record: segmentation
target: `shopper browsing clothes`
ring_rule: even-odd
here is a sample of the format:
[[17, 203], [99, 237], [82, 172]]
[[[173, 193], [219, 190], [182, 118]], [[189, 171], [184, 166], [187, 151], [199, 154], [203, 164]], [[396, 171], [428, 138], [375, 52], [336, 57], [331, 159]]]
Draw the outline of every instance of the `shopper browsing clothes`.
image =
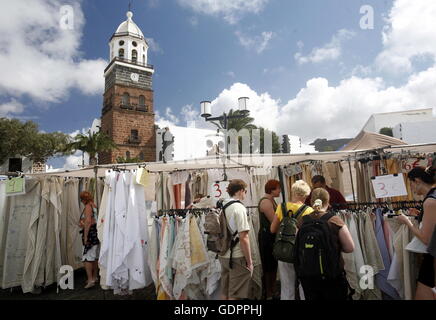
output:
[[296, 250], [296, 257], [295, 266], [298, 278], [301, 282], [306, 300], [347, 300], [349, 287], [344, 270], [344, 263], [341, 252], [350, 253], [354, 251], [354, 243], [351, 235], [347, 227], [340, 217], [328, 212], [330, 195], [324, 188], [317, 188], [312, 191], [311, 203], [315, 211], [311, 214], [304, 217], [300, 223], [295, 246]]
[[[407, 225], [413, 233], [425, 246], [429, 246], [436, 224], [436, 188], [434, 187], [435, 181], [434, 177], [435, 169], [430, 167], [426, 169], [423, 167], [417, 167], [408, 172], [408, 178], [411, 182], [412, 191], [418, 195], [425, 196], [423, 204], [423, 209], [419, 216], [420, 227], [418, 228], [414, 226], [407, 216], [403, 214], [398, 218], [399, 221]], [[429, 253], [425, 254], [419, 271], [418, 282], [416, 291], [415, 300], [430, 300], [434, 299], [434, 294], [432, 288], [436, 287], [435, 280], [434, 257]]]
[[266, 299], [272, 299], [275, 293], [277, 272], [278, 264], [272, 253], [273, 251], [273, 246], [275, 239], [275, 234], [271, 233], [271, 224], [274, 219], [277, 206], [277, 204], [274, 199], [280, 195], [281, 190], [279, 181], [275, 180], [269, 180], [265, 185], [265, 195], [260, 200], [258, 205], [260, 225], [259, 234], [258, 238], [262, 264], [263, 274], [263, 286]]
[[249, 236], [250, 228], [246, 209], [242, 202], [245, 198], [247, 191], [247, 184], [241, 180], [236, 179], [231, 181], [228, 186], [227, 191], [231, 198], [223, 201], [223, 206], [228, 228], [233, 237], [235, 245], [229, 248], [224, 256], [219, 257], [222, 269], [221, 278], [221, 287], [223, 295], [223, 300], [229, 300], [248, 299], [250, 296], [253, 271], [254, 270], [251, 252]]
[[[341, 209], [346, 209], [346, 203], [347, 203], [344, 197], [341, 193], [341, 192], [335, 189], [328, 186], [327, 187], [326, 181], [324, 177], [320, 175], [316, 175], [312, 177], [311, 181], [312, 185], [312, 189], [321, 188], [323, 188], [328, 191], [330, 199], [330, 204], [335, 207]], [[311, 195], [309, 195], [306, 201], [306, 205], [311, 205]]]
[[[299, 222], [302, 217], [313, 212], [313, 209], [310, 207], [301, 208], [310, 192], [311, 191], [309, 186], [304, 180], [298, 180], [291, 186], [291, 193], [292, 201], [285, 204], [288, 212], [292, 212], [295, 216], [299, 215]], [[296, 277], [293, 264], [281, 261], [278, 261], [278, 265], [281, 287], [281, 300], [295, 300], [295, 289]], [[277, 206], [276, 214], [272, 223], [270, 231], [275, 234], [279, 231], [280, 224], [283, 219], [283, 215], [281, 206]], [[303, 210], [299, 212], [300, 208]]]
[[87, 275], [87, 283], [85, 287], [87, 289], [93, 287], [97, 281], [98, 269], [98, 262], [100, 246], [100, 243], [97, 236], [97, 209], [92, 196], [87, 190], [80, 193], [80, 200], [85, 206], [80, 219], [80, 224], [82, 236], [82, 242], [84, 246], [84, 250], [82, 260], [84, 264]]

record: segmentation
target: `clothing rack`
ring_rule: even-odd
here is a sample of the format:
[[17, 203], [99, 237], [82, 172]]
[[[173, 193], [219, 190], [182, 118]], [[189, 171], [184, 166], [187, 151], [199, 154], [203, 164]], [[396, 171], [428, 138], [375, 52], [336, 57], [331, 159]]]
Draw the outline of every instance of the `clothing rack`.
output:
[[374, 206], [382, 206], [386, 207], [390, 206], [397, 207], [401, 206], [409, 208], [413, 208], [415, 206], [422, 206], [423, 202], [424, 201], [418, 200], [413, 200], [411, 201], [402, 201], [380, 202], [348, 202], [344, 204], [345, 203], [334, 203], [330, 205], [333, 207], [341, 207], [345, 206], [349, 207]]

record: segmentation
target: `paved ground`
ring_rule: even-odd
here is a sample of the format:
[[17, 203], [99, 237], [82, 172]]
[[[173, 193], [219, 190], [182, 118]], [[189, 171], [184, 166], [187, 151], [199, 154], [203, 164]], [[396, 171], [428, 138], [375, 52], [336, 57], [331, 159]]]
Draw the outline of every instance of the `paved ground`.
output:
[[132, 295], [122, 296], [114, 295], [112, 290], [102, 290], [99, 285], [89, 289], [83, 289], [86, 281], [86, 272], [82, 269], [75, 271], [74, 282], [75, 282], [73, 290], [63, 290], [59, 289], [59, 294], [57, 291], [56, 284], [42, 289], [40, 294], [31, 294], [33, 293], [24, 294], [20, 287], [9, 289], [0, 289], [0, 300], [156, 300], [155, 290], [153, 285], [141, 290], [135, 290]]

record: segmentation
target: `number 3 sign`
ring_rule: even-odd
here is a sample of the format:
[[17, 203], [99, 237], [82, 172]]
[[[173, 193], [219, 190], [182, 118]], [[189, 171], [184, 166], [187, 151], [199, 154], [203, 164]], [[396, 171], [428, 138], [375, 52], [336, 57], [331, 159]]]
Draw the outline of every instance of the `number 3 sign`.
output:
[[220, 199], [224, 198], [228, 198], [230, 197], [227, 192], [227, 188], [229, 184], [229, 182], [227, 181], [220, 181], [222, 182], [218, 182], [211, 184], [210, 189], [210, 194], [212, 198], [215, 203]]
[[403, 175], [401, 174], [399, 175], [392, 175], [378, 176], [372, 179], [372, 182], [376, 198], [385, 198], [390, 197], [403, 196], [407, 195], [407, 190], [404, 181]]

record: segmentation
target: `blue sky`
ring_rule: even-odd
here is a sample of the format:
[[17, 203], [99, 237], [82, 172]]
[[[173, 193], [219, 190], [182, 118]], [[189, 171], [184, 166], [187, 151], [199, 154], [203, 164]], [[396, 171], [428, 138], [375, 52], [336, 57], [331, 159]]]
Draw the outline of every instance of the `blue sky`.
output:
[[[433, 106], [434, 95], [422, 94], [426, 87], [416, 88], [416, 84], [434, 80], [434, 58], [436, 54], [434, 32], [425, 15], [434, 13], [435, 5], [425, 0], [408, 1], [404, 0], [244, 0], [134, 0], [133, 5], [134, 20], [147, 38], [152, 38], [154, 44], [149, 52], [149, 63], [154, 65], [155, 110], [159, 113], [159, 121], [186, 125], [186, 120], [198, 120], [198, 126], [204, 126], [198, 116], [199, 102], [205, 99], [213, 100], [213, 108], [219, 112], [237, 104], [238, 95], [249, 95], [257, 123], [283, 133], [299, 135], [308, 143], [319, 137], [340, 138], [355, 136], [372, 113]], [[101, 114], [103, 87], [103, 68], [108, 62], [108, 40], [121, 22], [125, 20], [129, 0], [79, 0], [55, 1], [50, 0], [12, 1], [0, 0], [3, 9], [0, 18], [0, 36], [7, 36], [0, 44], [0, 67], [7, 65], [7, 73], [0, 76], [0, 115], [36, 121], [44, 131], [61, 131], [69, 133], [86, 128]], [[56, 20], [59, 16], [59, 5], [68, 4], [74, 6], [75, 30], [56, 31]], [[359, 11], [362, 5], [370, 5], [374, 10], [374, 30], [362, 30], [359, 23], [362, 15]], [[18, 48], [30, 52], [36, 51], [40, 58], [30, 62], [31, 56], [13, 57], [7, 53], [8, 38]], [[59, 56], [52, 50], [68, 42], [65, 56]], [[30, 28], [36, 34], [34, 44], [29, 35]], [[45, 90], [54, 86], [56, 90], [46, 95]], [[405, 34], [401, 22], [409, 23]], [[44, 40], [52, 44], [49, 49], [45, 49]], [[344, 121], [342, 114], [349, 118], [350, 122]], [[31, 75], [25, 68], [35, 70]], [[13, 36], [15, 28], [21, 30]], [[28, 16], [35, 21], [24, 20]]]

